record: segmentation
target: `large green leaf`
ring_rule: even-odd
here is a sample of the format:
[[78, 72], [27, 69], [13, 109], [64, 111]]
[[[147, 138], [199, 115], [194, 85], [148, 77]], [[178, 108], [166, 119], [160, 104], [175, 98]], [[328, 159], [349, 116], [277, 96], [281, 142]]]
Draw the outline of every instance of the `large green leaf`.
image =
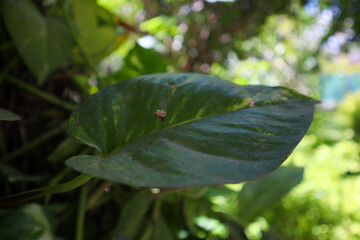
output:
[[[205, 75], [176, 73], [147, 75], [119, 83], [103, 89], [80, 104], [73, 112], [69, 122], [69, 130], [72, 135], [82, 142], [98, 149], [101, 153], [101, 157], [84, 155], [72, 157], [66, 161], [67, 166], [97, 177], [135, 186], [145, 186], [167, 188], [192, 187], [241, 182], [261, 177], [276, 169], [289, 155], [305, 134], [311, 122], [316, 101], [283, 87], [249, 86], [242, 86]], [[162, 109], [168, 111], [165, 122], [154, 116], [152, 111]]]
[[66, 59], [71, 51], [73, 46], [73, 42], [71, 34], [66, 25], [57, 19], [49, 17], [43, 17], [33, 4], [27, 0], [4, 0], [2, 6], [4, 21], [9, 32], [20, 54], [29, 68], [37, 78], [40, 83], [42, 83], [49, 73], [62, 64]]
[[238, 208], [239, 210], [239, 214], [243, 220], [247, 223], [249, 223], [259, 216], [265, 211], [272, 207], [276, 203], [286, 194], [294, 187], [302, 181], [303, 173], [303, 168], [291, 166], [281, 167], [277, 170], [271, 174], [265, 177], [258, 180], [246, 183], [240, 193], [238, 198], [239, 204]]

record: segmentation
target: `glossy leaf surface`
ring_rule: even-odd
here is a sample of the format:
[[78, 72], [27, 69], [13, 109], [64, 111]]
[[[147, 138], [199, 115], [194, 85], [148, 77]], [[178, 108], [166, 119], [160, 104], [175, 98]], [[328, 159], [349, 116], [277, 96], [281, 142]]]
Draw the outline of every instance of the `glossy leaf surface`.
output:
[[37, 78], [40, 84], [44, 81], [48, 74], [63, 63], [71, 52], [73, 46], [73, 42], [71, 34], [66, 25], [62, 22], [55, 18], [47, 17], [42, 16], [31, 1], [25, 0], [17, 1], [5, 0], [2, 5], [3, 9], [3, 15], [5, 24], [15, 44], [17, 49], [27, 65]]
[[[84, 155], [72, 157], [65, 163], [70, 167], [84, 173], [113, 181], [135, 186], [145, 186], [167, 188], [205, 186], [246, 181], [266, 175], [281, 165], [305, 134], [311, 122], [316, 101], [283, 87], [249, 86], [241, 86], [213, 77], [196, 74], [173, 73], [148, 75], [122, 82], [103, 89], [83, 102], [74, 110], [69, 122], [69, 131], [75, 138], [101, 151], [101, 157]], [[167, 115], [164, 122], [152, 114], [154, 110], [167, 110]]]

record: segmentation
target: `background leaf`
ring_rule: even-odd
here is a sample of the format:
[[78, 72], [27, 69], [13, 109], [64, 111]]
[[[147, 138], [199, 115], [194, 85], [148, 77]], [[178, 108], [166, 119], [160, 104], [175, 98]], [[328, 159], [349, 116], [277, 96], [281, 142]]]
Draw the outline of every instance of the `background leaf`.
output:
[[0, 108], [0, 120], [11, 121], [13, 121], [20, 120], [20, 116], [19, 116], [16, 114], [7, 110]]
[[117, 82], [129, 79], [143, 75], [155, 73], [160, 73], [167, 72], [168, 63], [165, 60], [160, 54], [155, 51], [151, 49], [146, 49], [138, 45], [134, 45], [136, 46], [130, 51], [125, 60], [125, 63], [123, 67], [120, 72], [114, 74], [113, 77]]
[[43, 82], [49, 73], [50, 73], [64, 62], [73, 48], [73, 42], [71, 34], [66, 25], [62, 22], [54, 18], [42, 16], [33, 4], [27, 0], [21, 0], [17, 1], [5, 0], [2, 5], [4, 22], [15, 44], [17, 49], [27, 65], [37, 78], [40, 84]]
[[0, 225], [2, 230], [0, 232], [0, 239], [3, 240], [23, 240], [46, 239], [60, 239], [54, 236], [53, 232], [56, 225], [55, 219], [51, 212], [47, 210], [39, 205], [35, 204], [28, 204], [8, 214], [1, 216], [0, 221]]
[[110, 12], [96, 4], [96, 1], [80, 0], [75, 1], [71, 1], [71, 8], [74, 20], [79, 36], [79, 40], [84, 52], [94, 61], [98, 61], [114, 50], [121, 42], [126, 35], [118, 35], [116, 31], [116, 24], [114, 16]]
[[135, 239], [140, 235], [139, 231], [142, 227], [147, 212], [149, 208], [151, 203], [150, 192], [145, 190], [139, 192], [134, 196], [127, 201], [122, 209], [119, 221], [115, 230], [114, 239], [130, 240]]
[[285, 167], [281, 167], [269, 175], [265, 177], [258, 180], [249, 182], [245, 184], [238, 197], [238, 207], [241, 218], [246, 222], [249, 223], [262, 214], [276, 203], [286, 194], [294, 187], [302, 181], [303, 175], [303, 168], [296, 167], [292, 166], [287, 166]]
[[[266, 175], [278, 167], [288, 156], [305, 134], [311, 122], [316, 101], [283, 87], [241, 86], [212, 77], [198, 74], [179, 74], [157, 74], [140, 77], [117, 84], [104, 89], [87, 99], [74, 110], [69, 122], [69, 132], [82, 142], [98, 149], [103, 157], [83, 155], [73, 157], [65, 162], [68, 166], [82, 172], [102, 178], [131, 185], [169, 188], [203, 186], [247, 181]], [[157, 109], [166, 109], [167, 116], [164, 124], [151, 113]]]
[[47, 158], [48, 161], [53, 162], [58, 162], [66, 160], [66, 159], [75, 154], [77, 153], [82, 146], [82, 144], [78, 141], [75, 139], [71, 137], [68, 137], [61, 142]]
[[166, 221], [164, 220], [162, 216], [159, 216], [153, 224], [153, 231], [151, 235], [151, 237], [143, 239], [150, 239], [148, 240], [156, 239], [171, 240], [176, 239], [172, 234], [172, 233], [167, 225]]
[[43, 175], [34, 175], [24, 174], [19, 171], [15, 168], [9, 165], [4, 164], [0, 164], [0, 177], [9, 182], [39, 182], [45, 179], [45, 176]]

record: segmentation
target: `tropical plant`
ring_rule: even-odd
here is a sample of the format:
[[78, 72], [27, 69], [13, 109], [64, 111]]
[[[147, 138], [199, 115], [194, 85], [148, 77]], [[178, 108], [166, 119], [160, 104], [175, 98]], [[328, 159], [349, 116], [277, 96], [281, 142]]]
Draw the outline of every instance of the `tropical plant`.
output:
[[[278, 167], [285, 161], [306, 133], [311, 123], [316, 101], [286, 87], [269, 87], [261, 85], [240, 85], [208, 75], [189, 73], [173, 73], [179, 71], [196, 71], [226, 76], [222, 71], [234, 46], [244, 44], [237, 41], [238, 37], [251, 38], [264, 22], [275, 29], [274, 16], [265, 21], [266, 16], [291, 8], [287, 0], [267, 12], [261, 7], [264, 1], [249, 4], [255, 18], [248, 18], [244, 15], [222, 14], [232, 6], [226, 2], [221, 8], [211, 5], [204, 16], [212, 21], [207, 22], [198, 14], [202, 1], [174, 3], [167, 13], [144, 22], [141, 11], [130, 13], [143, 21], [137, 29], [94, 1], [22, 1], [2, 0], [1, 5], [2, 18], [0, 44], [2, 67], [0, 79], [1, 88], [0, 131], [0, 144], [1, 156], [0, 175], [4, 181], [1, 187], [0, 239], [84, 239], [247, 239], [246, 229], [302, 180], [303, 169], [295, 166]], [[164, 43], [153, 47], [164, 54], [143, 47], [136, 43], [137, 38], [151, 35]], [[230, 23], [246, 18], [249, 24], [231, 38], [216, 24], [225, 23], [227, 32], [234, 33], [238, 27]], [[257, 62], [255, 67], [269, 70], [269, 62]], [[159, 5], [144, 1], [148, 8], [160, 9]], [[276, 236], [278, 231], [270, 228], [267, 235]], [[189, 18], [185, 19], [184, 10], [191, 8]], [[314, 49], [304, 55], [304, 60], [316, 52]], [[265, 37], [267, 31], [262, 31], [263, 42], [271, 41]], [[246, 56], [243, 50], [236, 49], [236, 54]], [[209, 37], [209, 29], [215, 26], [214, 34]], [[186, 42], [183, 52], [176, 49]], [[115, 56], [123, 56], [123, 62], [118, 62]], [[245, 182], [261, 178], [244, 184], [223, 184]], [[255, 46], [256, 51], [261, 51], [261, 44]], [[188, 33], [183, 32], [185, 27], [191, 28]], [[235, 3], [236, 8], [243, 8], [241, 4]], [[193, 44], [195, 35], [201, 36]], [[132, 5], [143, 4], [135, 0]]]

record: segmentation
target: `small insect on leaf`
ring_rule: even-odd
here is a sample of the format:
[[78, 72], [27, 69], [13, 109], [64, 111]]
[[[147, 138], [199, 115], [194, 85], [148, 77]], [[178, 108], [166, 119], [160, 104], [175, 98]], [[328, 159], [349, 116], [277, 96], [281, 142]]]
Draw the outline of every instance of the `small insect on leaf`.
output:
[[165, 120], [165, 118], [167, 114], [166, 110], [155, 110], [154, 112], [153, 110], [153, 115], [160, 118], [163, 123]]

